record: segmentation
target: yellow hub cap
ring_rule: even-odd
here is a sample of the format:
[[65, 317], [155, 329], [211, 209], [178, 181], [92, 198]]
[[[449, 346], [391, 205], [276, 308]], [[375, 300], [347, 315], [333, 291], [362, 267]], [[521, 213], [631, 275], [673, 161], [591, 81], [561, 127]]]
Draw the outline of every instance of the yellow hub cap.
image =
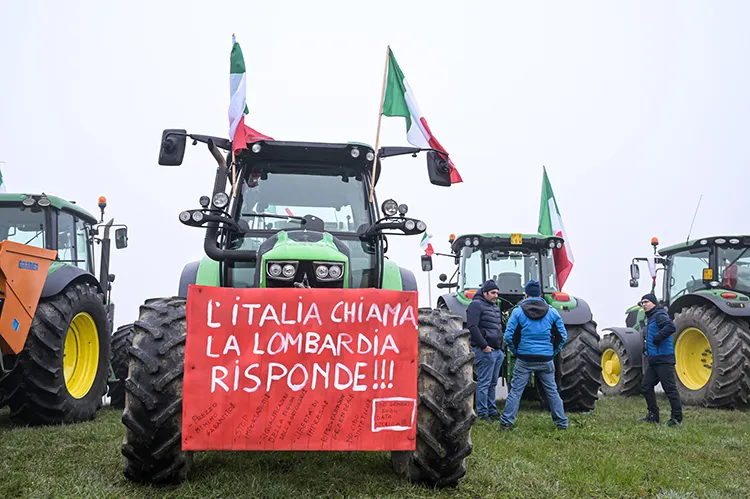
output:
[[99, 361], [99, 350], [98, 330], [93, 319], [88, 313], [82, 312], [74, 317], [68, 329], [65, 341], [63, 359], [64, 379], [69, 393], [75, 398], [79, 399], [84, 397], [90, 390], [96, 377]]
[[604, 351], [601, 361], [603, 379], [607, 385], [613, 387], [617, 385], [620, 379], [621, 366], [619, 357], [613, 349], [609, 348]]
[[677, 339], [675, 346], [676, 368], [677, 374], [680, 380], [685, 387], [691, 390], [698, 390], [705, 386], [710, 378], [712, 371], [712, 353], [710, 343], [704, 333], [698, 328], [691, 327], [683, 331]]

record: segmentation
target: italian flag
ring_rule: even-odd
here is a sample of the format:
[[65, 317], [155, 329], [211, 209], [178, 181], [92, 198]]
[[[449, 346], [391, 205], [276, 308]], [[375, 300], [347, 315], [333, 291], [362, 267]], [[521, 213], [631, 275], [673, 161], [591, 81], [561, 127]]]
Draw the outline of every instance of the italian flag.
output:
[[[382, 110], [382, 115], [391, 117], [398, 116], [406, 118], [407, 139], [409, 143], [415, 147], [424, 148], [431, 148], [448, 154], [432, 133], [427, 122], [418, 105], [413, 93], [390, 48], [388, 48], [388, 62], [386, 86]], [[451, 184], [460, 183], [462, 179], [449, 156]]]
[[246, 69], [242, 50], [233, 33], [232, 38], [232, 48], [230, 56], [230, 103], [228, 113], [230, 125], [229, 135], [233, 144], [232, 148], [235, 153], [240, 150], [247, 149], [247, 144], [262, 140], [275, 140], [256, 131], [245, 124], [244, 117], [249, 111], [246, 102]]
[[426, 254], [430, 256], [434, 254], [434, 250], [432, 246], [430, 241], [433, 235], [424, 233], [422, 238], [420, 242], [420, 247]]
[[565, 242], [561, 249], [553, 249], [553, 255], [555, 263], [558, 283], [561, 291], [574, 265], [574, 259], [572, 251], [554, 195], [550, 182], [547, 175], [546, 168], [544, 168], [543, 182], [541, 200], [539, 224], [538, 230], [541, 235], [555, 235], [563, 238]]

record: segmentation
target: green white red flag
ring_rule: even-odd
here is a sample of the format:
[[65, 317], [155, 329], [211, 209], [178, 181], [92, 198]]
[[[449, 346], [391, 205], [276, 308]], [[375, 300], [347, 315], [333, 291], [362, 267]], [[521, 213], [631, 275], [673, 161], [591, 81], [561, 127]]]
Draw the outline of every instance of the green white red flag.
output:
[[556, 200], [545, 167], [544, 170], [542, 190], [538, 232], [543, 235], [552, 235], [564, 238], [564, 245], [559, 249], [553, 249], [553, 254], [559, 287], [562, 289], [574, 265], [574, 259], [570, 243], [567, 236]]
[[420, 246], [423, 251], [430, 256], [434, 254], [434, 250], [430, 241], [432, 237], [432, 235], [425, 232], [420, 242]]
[[228, 114], [230, 124], [229, 135], [233, 144], [232, 148], [235, 153], [242, 149], [247, 149], [247, 144], [262, 140], [274, 140], [274, 139], [258, 132], [245, 124], [244, 118], [249, 112], [246, 102], [246, 70], [243, 53], [233, 33], [232, 38], [232, 48], [230, 56], [230, 102]]
[[[448, 154], [432, 133], [424, 116], [419, 108], [413, 93], [390, 48], [388, 48], [388, 65], [386, 86], [382, 110], [382, 115], [391, 117], [398, 116], [406, 118], [407, 139], [409, 143], [415, 147], [424, 148], [431, 148]], [[452, 160], [448, 157], [450, 172], [451, 184], [460, 183], [462, 179]]]

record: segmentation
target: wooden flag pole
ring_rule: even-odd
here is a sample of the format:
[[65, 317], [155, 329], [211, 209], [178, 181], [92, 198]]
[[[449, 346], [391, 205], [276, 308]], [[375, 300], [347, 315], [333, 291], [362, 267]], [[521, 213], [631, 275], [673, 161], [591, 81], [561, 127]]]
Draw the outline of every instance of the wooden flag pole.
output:
[[371, 181], [371, 185], [369, 201], [371, 204], [373, 201], [375, 181], [377, 170], [377, 166], [379, 145], [382, 115], [386, 85], [390, 51], [390, 47], [388, 44], [387, 49], [382, 83], [381, 96], [379, 106], [378, 121], [374, 151], [373, 168]]
[[232, 146], [232, 171], [233, 179], [232, 183], [233, 191], [233, 198], [237, 198], [237, 191], [236, 170], [236, 161], [234, 149], [233, 144]]

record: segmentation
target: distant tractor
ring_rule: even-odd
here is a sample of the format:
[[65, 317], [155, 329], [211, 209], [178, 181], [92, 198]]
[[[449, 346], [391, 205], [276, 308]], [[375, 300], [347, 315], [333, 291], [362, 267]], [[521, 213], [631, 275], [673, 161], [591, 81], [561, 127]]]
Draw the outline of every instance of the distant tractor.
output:
[[[567, 411], [590, 411], [594, 409], [600, 384], [599, 349], [599, 338], [589, 305], [583, 299], [558, 291], [553, 249], [562, 247], [564, 240], [560, 237], [535, 234], [485, 234], [450, 235], [451, 255], [458, 267], [448, 283], [446, 274], [441, 274], [438, 288], [458, 288], [455, 292], [439, 296], [436, 309], [449, 311], [461, 317], [466, 327], [466, 311], [475, 294], [486, 280], [493, 279], [498, 286], [500, 294], [498, 301], [504, 328], [512, 310], [524, 297], [524, 285], [532, 279], [541, 282], [544, 300], [559, 312], [567, 330], [567, 343], [555, 360], [558, 389]], [[533, 377], [523, 397], [540, 400], [545, 408], [547, 403], [542, 387]], [[501, 378], [510, 386], [515, 358], [506, 345], [506, 358], [501, 369]], [[431, 256], [422, 255], [423, 270], [432, 269]]]
[[[684, 404], [716, 408], [734, 408], [747, 402], [750, 395], [750, 236], [716, 236], [687, 241], [657, 251], [658, 238], [651, 239], [654, 250], [652, 277], [652, 292], [656, 291], [656, 277], [659, 271], [663, 272], [662, 302], [678, 327], [673, 336], [676, 361], [677, 386]], [[634, 395], [638, 393], [647, 362], [645, 355], [645, 334], [647, 318], [643, 309], [637, 305], [627, 309], [626, 327], [611, 327], [601, 341], [602, 392], [606, 395]], [[630, 268], [630, 287], [638, 287], [640, 272], [637, 262], [650, 260], [642, 257], [633, 259]]]
[[[114, 305], [109, 298], [115, 275], [109, 273], [112, 220], [102, 223], [107, 200], [100, 196], [101, 221], [74, 203], [49, 195], [2, 193], [0, 199], [0, 329], [0, 407], [9, 405], [12, 422], [27, 425], [38, 425], [81, 422], [92, 419], [102, 404], [110, 377], [110, 338], [114, 315]], [[118, 249], [127, 247], [127, 227], [115, 229], [115, 244]], [[95, 244], [101, 244], [99, 279], [95, 275]]]

